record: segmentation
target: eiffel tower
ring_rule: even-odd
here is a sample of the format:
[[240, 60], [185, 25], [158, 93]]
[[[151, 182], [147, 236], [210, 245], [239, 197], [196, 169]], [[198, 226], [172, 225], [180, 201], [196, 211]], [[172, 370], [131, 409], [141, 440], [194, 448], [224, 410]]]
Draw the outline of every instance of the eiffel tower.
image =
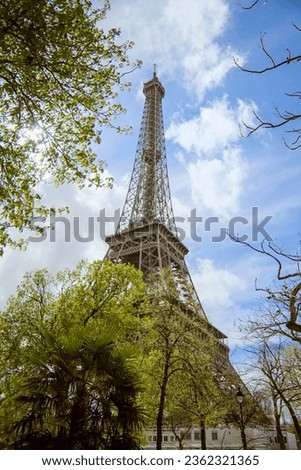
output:
[[192, 281], [185, 261], [185, 257], [189, 250], [178, 238], [172, 206], [168, 175], [165, 140], [162, 106], [162, 101], [165, 91], [154, 70], [153, 78], [144, 85], [145, 102], [134, 164], [130, 184], [121, 216], [115, 234], [105, 238], [109, 248], [105, 257], [115, 262], [132, 264], [143, 272], [146, 278], [156, 268], [160, 269], [168, 266], [183, 279], [189, 283], [198, 308], [198, 313], [207, 323], [208, 331], [217, 339], [221, 356], [228, 359], [230, 351], [225, 343], [227, 337], [210, 323], [207, 318]]

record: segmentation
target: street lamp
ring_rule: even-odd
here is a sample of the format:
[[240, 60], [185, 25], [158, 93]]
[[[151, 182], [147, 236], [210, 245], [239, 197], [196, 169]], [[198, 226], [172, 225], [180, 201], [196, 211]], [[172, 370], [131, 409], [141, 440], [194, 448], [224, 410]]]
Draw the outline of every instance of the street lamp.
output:
[[245, 450], [247, 450], [247, 443], [246, 439], [244, 422], [242, 404], [243, 406], [244, 396], [244, 395], [239, 386], [236, 394], [236, 398], [239, 405], [240, 411], [240, 421], [241, 437], [244, 451]]

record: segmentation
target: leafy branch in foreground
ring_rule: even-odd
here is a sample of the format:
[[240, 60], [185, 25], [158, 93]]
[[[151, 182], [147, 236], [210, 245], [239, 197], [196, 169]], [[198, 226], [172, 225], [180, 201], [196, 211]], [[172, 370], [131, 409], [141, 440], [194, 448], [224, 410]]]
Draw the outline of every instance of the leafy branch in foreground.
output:
[[139, 66], [139, 62], [131, 64], [127, 54], [133, 43], [129, 41], [123, 43], [119, 40], [120, 30], [115, 28], [106, 31], [101, 26], [111, 5], [108, 0], [101, 2], [103, 7], [94, 9], [90, 0], [40, 0], [39, 5], [29, 0], [1, 0], [0, 5], [0, 222], [0, 255], [7, 244], [19, 246], [12, 236], [12, 228], [21, 233], [24, 229], [30, 229], [33, 216], [47, 215], [46, 209], [41, 202], [42, 197], [38, 186], [49, 179], [56, 185], [75, 182], [80, 188], [87, 184], [96, 186], [111, 185], [111, 180], [103, 177], [105, 162], [97, 158], [92, 146], [101, 142], [103, 126], [112, 126], [118, 131], [123, 130], [114, 124], [114, 119], [126, 110], [116, 100], [117, 92], [128, 88], [130, 84], [125, 81], [125, 76]]

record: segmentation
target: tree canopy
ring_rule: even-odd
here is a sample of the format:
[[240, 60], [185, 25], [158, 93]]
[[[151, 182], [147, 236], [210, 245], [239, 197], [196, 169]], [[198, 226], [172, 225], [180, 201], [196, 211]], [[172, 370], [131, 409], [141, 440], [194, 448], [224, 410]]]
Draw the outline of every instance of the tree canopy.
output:
[[225, 365], [225, 360], [220, 356], [218, 341], [211, 333], [207, 320], [199, 314], [199, 308], [190, 286], [181, 275], [177, 276], [170, 268], [164, 268], [150, 278], [151, 282], [146, 286], [147, 300], [144, 305], [143, 310], [149, 323], [147, 331], [142, 342], [144, 383], [148, 384], [143, 393], [143, 398], [149, 414], [151, 425], [156, 428], [156, 449], [161, 450], [163, 439], [163, 427], [171, 428], [181, 449], [186, 434], [193, 425], [201, 428], [201, 434], [202, 448], [206, 448], [205, 427], [225, 420], [231, 405], [227, 397], [229, 389], [222, 384], [221, 378], [228, 380], [232, 387], [239, 382], [238, 377], [231, 368]]
[[[193, 310], [196, 303], [182, 282], [179, 290], [178, 280], [170, 270], [165, 269], [157, 273], [149, 284], [144, 283], [141, 272], [131, 265], [116, 264], [106, 260], [90, 263], [82, 262], [73, 270], [66, 269], [52, 276], [46, 269], [26, 274], [15, 295], [10, 297], [6, 309], [0, 314], [0, 447], [18, 449], [125, 449], [138, 448], [143, 441], [142, 427], [157, 426], [158, 449], [162, 448], [162, 426], [172, 426], [176, 435], [186, 424], [204, 427], [223, 420], [230, 412], [228, 395], [239, 378], [223, 367], [206, 320]], [[225, 386], [226, 376], [230, 386]]]
[[120, 32], [116, 27], [105, 32], [101, 25], [110, 7], [109, 0], [100, 1], [102, 7], [94, 8], [90, 0], [42, 0], [37, 3], [30, 0], [0, 0], [0, 220], [0, 256], [6, 244], [18, 246], [22, 242], [13, 235], [12, 230], [17, 229], [17, 233], [32, 228], [32, 217], [47, 214], [47, 208], [42, 204], [41, 183], [49, 179], [56, 185], [75, 183], [81, 187], [86, 184], [98, 187], [111, 183], [110, 179], [103, 178], [105, 162], [97, 157], [93, 149], [93, 144], [100, 144], [103, 126], [112, 126], [115, 118], [126, 110], [116, 100], [117, 92], [129, 86], [123, 77], [138, 65], [130, 63], [127, 53], [132, 46], [130, 40], [123, 43], [118, 39]]
[[139, 372], [139, 348], [133, 338], [139, 330], [139, 319], [135, 316], [136, 306], [144, 297], [144, 284], [139, 273], [133, 266], [115, 265], [106, 261], [89, 264], [83, 262], [73, 271], [65, 270], [52, 277], [46, 270], [27, 274], [14, 296], [10, 298], [6, 309], [0, 316], [0, 417], [0, 447], [17, 449], [73, 449], [80, 448], [97, 449], [136, 448], [140, 445], [137, 437], [145, 420], [145, 415], [139, 400], [142, 384]]

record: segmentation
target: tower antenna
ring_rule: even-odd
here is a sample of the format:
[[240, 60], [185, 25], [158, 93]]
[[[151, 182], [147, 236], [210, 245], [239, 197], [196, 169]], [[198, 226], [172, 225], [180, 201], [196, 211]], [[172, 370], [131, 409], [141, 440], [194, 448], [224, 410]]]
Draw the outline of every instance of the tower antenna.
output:
[[157, 69], [157, 65], [155, 62], [154, 67], [153, 78], [156, 78], [157, 74], [156, 75]]

